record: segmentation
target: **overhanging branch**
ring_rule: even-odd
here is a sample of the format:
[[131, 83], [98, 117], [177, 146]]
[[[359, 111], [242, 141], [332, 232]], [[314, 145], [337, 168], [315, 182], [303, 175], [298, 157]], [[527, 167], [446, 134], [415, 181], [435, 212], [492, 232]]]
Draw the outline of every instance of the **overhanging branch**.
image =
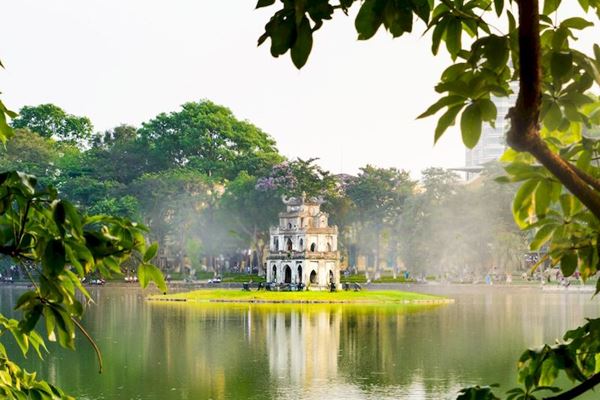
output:
[[539, 131], [539, 122], [541, 102], [541, 53], [539, 19], [539, 0], [518, 0], [519, 16], [519, 93], [516, 104], [510, 111], [511, 127], [507, 134], [507, 143], [514, 149], [518, 151], [529, 152], [545, 167], [576, 197], [598, 218], [600, 218], [600, 195], [592, 187], [596, 188], [596, 181], [551, 150], [540, 136]]

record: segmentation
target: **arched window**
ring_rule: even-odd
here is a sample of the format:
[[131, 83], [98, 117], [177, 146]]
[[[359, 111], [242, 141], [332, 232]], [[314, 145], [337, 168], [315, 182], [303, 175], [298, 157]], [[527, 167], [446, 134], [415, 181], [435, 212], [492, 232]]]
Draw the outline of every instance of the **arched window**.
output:
[[332, 251], [332, 247], [331, 243], [327, 243], [327, 251], [330, 252]]
[[288, 229], [291, 229], [292, 228], [292, 224], [290, 223], [288, 223]]
[[330, 283], [334, 283], [335, 281], [333, 272], [330, 269], [329, 274], [329, 281]]
[[302, 266], [300, 265], [298, 265], [298, 272], [297, 283], [302, 283]]
[[313, 242], [310, 247], [310, 251], [313, 252], [317, 251], [316, 250], [316, 243]]
[[304, 250], [304, 243], [302, 237], [299, 241], [299, 250], [302, 251]]
[[317, 275], [316, 271], [313, 270], [310, 274], [310, 283], [312, 284], [316, 284], [317, 282]]
[[279, 240], [277, 236], [275, 236], [274, 239], [274, 250], [277, 251], [279, 250]]
[[287, 251], [292, 251], [293, 247], [293, 246], [292, 242], [290, 238], [288, 238], [287, 243]]
[[277, 269], [275, 265], [273, 265], [272, 270], [272, 282], [277, 282]]

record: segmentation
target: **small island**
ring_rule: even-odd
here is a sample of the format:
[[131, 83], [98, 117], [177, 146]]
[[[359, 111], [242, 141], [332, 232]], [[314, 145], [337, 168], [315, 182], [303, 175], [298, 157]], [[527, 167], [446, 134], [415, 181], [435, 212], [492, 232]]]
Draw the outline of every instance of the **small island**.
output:
[[303, 304], [334, 304], [338, 303], [347, 304], [441, 304], [453, 303], [452, 299], [436, 296], [410, 292], [396, 291], [340, 291], [336, 292], [318, 291], [290, 292], [246, 291], [231, 289], [203, 289], [194, 291], [165, 295], [154, 295], [147, 298], [152, 301], [165, 301], [207, 303], [280, 303]]
[[320, 207], [323, 202], [321, 198], [308, 198], [303, 194], [299, 197], [282, 197], [287, 209], [279, 214], [279, 226], [270, 228], [270, 242], [266, 273], [266, 285], [260, 284], [258, 290], [252, 291], [249, 283], [244, 283], [244, 290], [206, 289], [170, 295], [158, 295], [147, 298], [153, 301], [182, 301], [224, 303], [284, 303], [307, 304], [340, 303], [382, 304], [441, 304], [454, 302], [453, 300], [435, 296], [403, 291], [362, 291], [360, 285], [355, 285], [352, 292], [347, 285], [346, 290], [340, 291], [342, 284], [340, 280], [340, 256], [337, 247], [337, 226], [329, 226], [327, 213], [321, 211]]

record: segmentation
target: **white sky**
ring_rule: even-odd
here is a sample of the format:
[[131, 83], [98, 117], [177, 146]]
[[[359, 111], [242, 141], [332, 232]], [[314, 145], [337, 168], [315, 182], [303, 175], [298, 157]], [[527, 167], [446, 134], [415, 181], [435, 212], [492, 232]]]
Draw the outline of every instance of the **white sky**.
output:
[[206, 98], [231, 108], [238, 118], [249, 120], [274, 137], [281, 152], [289, 157], [319, 157], [321, 165], [333, 172], [355, 173], [366, 164], [410, 170], [415, 177], [427, 166], [463, 166], [464, 150], [456, 129], [450, 130], [434, 148], [433, 131], [436, 119], [414, 120], [438, 97], [432, 88], [449, 62], [447, 57], [433, 57], [430, 52], [430, 39], [419, 37], [424, 25], [418, 23], [416, 34], [394, 40], [384, 31], [368, 42], [357, 42], [352, 19], [340, 14], [319, 31], [308, 64], [300, 71], [296, 70], [288, 56], [272, 59], [267, 43], [257, 49], [256, 41], [273, 10], [254, 11], [255, 1], [161, 0], [60, 0], [48, 1], [20, 0], [3, 3], [0, 23], [0, 57], [6, 69], [0, 72], [0, 86], [3, 101], [15, 111], [22, 106], [51, 102], [71, 113], [90, 117], [98, 131], [124, 123], [138, 125], [159, 113], [178, 110], [182, 103]]

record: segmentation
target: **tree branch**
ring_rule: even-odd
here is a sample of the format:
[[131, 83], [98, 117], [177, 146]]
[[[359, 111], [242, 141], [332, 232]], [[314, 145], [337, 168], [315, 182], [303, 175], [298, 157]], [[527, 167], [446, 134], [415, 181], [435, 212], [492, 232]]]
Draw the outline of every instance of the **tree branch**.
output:
[[541, 103], [541, 54], [539, 20], [539, 0], [518, 0], [519, 14], [519, 81], [520, 89], [516, 104], [509, 112], [511, 127], [507, 134], [507, 143], [514, 149], [518, 151], [529, 152], [545, 167], [576, 197], [598, 218], [600, 218], [600, 195], [588, 185], [596, 184], [585, 173], [563, 159], [552, 151], [540, 136], [539, 120]]
[[596, 385], [600, 384], [600, 373], [596, 373], [598, 374], [593, 375], [588, 379], [584, 381], [580, 384], [574, 387], [567, 391], [555, 396], [544, 398], [544, 400], [570, 400], [575, 398], [579, 396], [589, 390], [593, 389]]
[[571, 168], [572, 168], [577, 175], [584, 181], [593, 188], [598, 191], [600, 191], [600, 180], [590, 175], [576, 166], [571, 163], [569, 163]]

